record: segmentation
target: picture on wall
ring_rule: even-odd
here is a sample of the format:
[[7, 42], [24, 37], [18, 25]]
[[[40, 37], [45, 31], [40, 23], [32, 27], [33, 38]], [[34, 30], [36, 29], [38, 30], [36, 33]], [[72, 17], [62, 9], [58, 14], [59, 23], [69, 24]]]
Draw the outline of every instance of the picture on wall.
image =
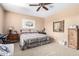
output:
[[53, 22], [53, 32], [64, 32], [64, 20], [60, 21]]
[[34, 28], [35, 28], [35, 21], [34, 20], [30, 20], [24, 19], [22, 22], [22, 27], [25, 28], [29, 29]]

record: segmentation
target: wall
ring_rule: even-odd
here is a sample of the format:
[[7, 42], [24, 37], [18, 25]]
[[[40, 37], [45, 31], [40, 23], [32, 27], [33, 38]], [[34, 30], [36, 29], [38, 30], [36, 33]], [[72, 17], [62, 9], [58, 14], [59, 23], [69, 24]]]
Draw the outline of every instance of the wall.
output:
[[41, 30], [44, 28], [44, 20], [42, 20], [42, 18], [31, 16], [27, 16], [16, 13], [8, 12], [6, 12], [6, 18], [5, 23], [6, 21], [5, 29], [5, 33], [7, 33], [9, 27], [12, 26], [16, 29], [14, 30], [20, 31], [20, 30], [22, 27], [22, 19], [28, 19], [35, 20], [36, 24], [36, 28], [34, 29]]
[[3, 22], [4, 16], [4, 11], [2, 7], [0, 5], [0, 33], [3, 33], [3, 24], [4, 26]]
[[[79, 5], [74, 5], [76, 6], [71, 6], [68, 8], [53, 15], [48, 17], [45, 22], [45, 26], [47, 34], [53, 38], [58, 42], [61, 44], [64, 44], [64, 41], [68, 41], [68, 29], [71, 25], [75, 25], [75, 24], [79, 25]], [[63, 20], [65, 21], [64, 28], [64, 32], [53, 32], [53, 21], [60, 21]]]

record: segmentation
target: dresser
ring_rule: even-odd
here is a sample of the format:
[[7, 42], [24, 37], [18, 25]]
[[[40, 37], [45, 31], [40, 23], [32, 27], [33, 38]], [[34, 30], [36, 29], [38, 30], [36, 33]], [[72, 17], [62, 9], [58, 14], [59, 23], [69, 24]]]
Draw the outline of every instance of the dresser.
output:
[[68, 31], [68, 47], [76, 49], [79, 49], [79, 29], [77, 28], [69, 28]]

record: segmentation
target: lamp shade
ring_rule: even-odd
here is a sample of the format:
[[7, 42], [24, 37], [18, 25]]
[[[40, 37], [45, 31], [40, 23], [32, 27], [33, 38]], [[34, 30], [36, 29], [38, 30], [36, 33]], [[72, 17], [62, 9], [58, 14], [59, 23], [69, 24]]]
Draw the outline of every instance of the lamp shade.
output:
[[14, 28], [15, 27], [11, 26], [10, 25], [9, 30], [13, 30]]

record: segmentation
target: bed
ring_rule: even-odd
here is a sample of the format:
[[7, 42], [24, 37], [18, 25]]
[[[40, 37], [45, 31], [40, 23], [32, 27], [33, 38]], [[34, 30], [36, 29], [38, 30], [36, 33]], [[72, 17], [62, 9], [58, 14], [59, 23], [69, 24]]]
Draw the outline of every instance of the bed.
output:
[[28, 33], [21, 33], [20, 36], [20, 44], [21, 50], [24, 50], [25, 49], [34, 47], [43, 45], [51, 42], [50, 38], [45, 34], [41, 34], [36, 32], [32, 32]]

